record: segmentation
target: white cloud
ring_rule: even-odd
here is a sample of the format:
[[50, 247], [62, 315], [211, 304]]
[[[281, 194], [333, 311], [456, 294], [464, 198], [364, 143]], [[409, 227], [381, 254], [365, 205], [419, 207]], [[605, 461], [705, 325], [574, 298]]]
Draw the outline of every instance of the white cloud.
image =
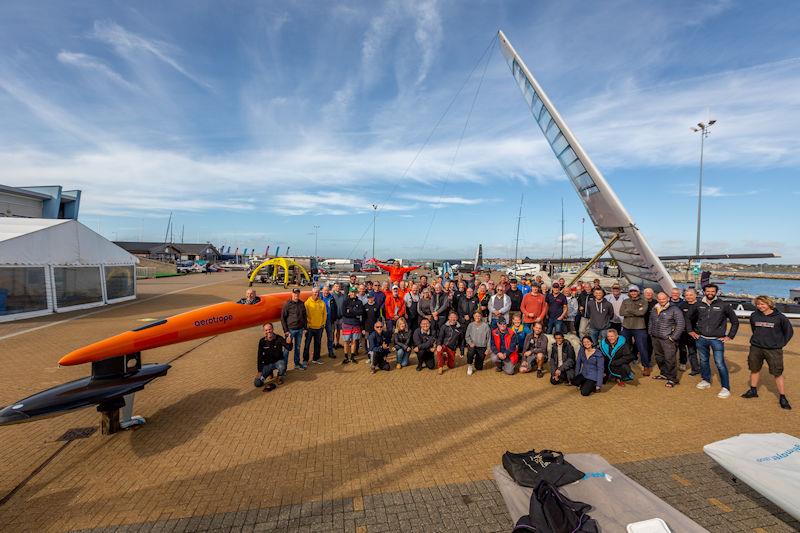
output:
[[154, 39], [149, 39], [127, 30], [115, 22], [107, 21], [95, 21], [92, 36], [97, 39], [110, 45], [123, 57], [130, 59], [135, 55], [143, 52], [152, 56], [159, 60], [198, 85], [208, 89], [213, 89], [208, 82], [193, 74], [180, 63], [174, 56], [178, 51], [177, 47], [166, 42]]
[[[703, 197], [721, 198], [722, 197], [730, 197], [751, 196], [759, 194], [760, 190], [733, 191], [727, 190], [719, 186], [703, 186]], [[684, 184], [676, 189], [679, 194], [687, 196], [692, 196], [697, 197], [697, 185], [688, 184]]]
[[459, 196], [437, 196], [433, 193], [426, 194], [422, 193], [412, 194], [405, 193], [397, 195], [397, 197], [405, 199], [412, 200], [416, 202], [443, 205], [475, 205], [495, 201], [494, 199], [484, 198], [467, 198]]
[[61, 63], [74, 66], [79, 68], [97, 72], [119, 86], [132, 91], [137, 90], [137, 87], [125, 79], [118, 73], [98, 59], [86, 54], [62, 50], [58, 53], [57, 58]]
[[[371, 213], [373, 209], [373, 202], [356, 192], [320, 191], [318, 192], [292, 192], [275, 195], [271, 199], [270, 209], [277, 213], [284, 215], [334, 215], [338, 216]], [[379, 203], [379, 211], [406, 211], [416, 208], [416, 204]]]

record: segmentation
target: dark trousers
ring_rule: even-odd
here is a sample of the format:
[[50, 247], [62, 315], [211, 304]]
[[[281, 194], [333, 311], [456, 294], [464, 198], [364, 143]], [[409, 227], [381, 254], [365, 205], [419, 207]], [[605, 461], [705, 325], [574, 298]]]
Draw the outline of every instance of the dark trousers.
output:
[[323, 328], [309, 328], [306, 330], [303, 354], [303, 362], [309, 362], [309, 349], [313, 337], [313, 343], [314, 351], [313, 360], [319, 360], [320, 358], [321, 344]]
[[693, 372], [700, 372], [700, 365], [695, 341], [692, 337], [685, 333], [681, 337], [679, 347], [679, 363], [685, 365], [689, 363], [690, 367]]
[[621, 334], [632, 347], [632, 354], [637, 355], [643, 367], [648, 368], [652, 367], [650, 344], [649, 336], [646, 329], [630, 329], [624, 328]]
[[579, 313], [574, 319], [574, 333], [580, 337], [580, 328], [581, 318], [582, 318]]
[[327, 340], [327, 347], [329, 355], [333, 355], [335, 351], [334, 341], [335, 323], [331, 321], [327, 321], [324, 329], [326, 334]]
[[372, 352], [371, 364], [376, 368], [383, 370], [389, 370], [390, 368], [389, 364], [386, 361], [386, 356], [388, 355], [389, 351], [382, 348], [378, 348]]
[[586, 379], [581, 373], [575, 376], [572, 382], [572, 384], [579, 388], [582, 396], [588, 396], [596, 391], [597, 384], [594, 380]]
[[467, 353], [467, 360], [468, 364], [473, 365], [476, 370], [482, 370], [484, 363], [486, 347], [477, 347], [469, 347]]
[[656, 337], [652, 337], [653, 349], [653, 354], [660, 370], [661, 375], [676, 383], [678, 382], [677, 371], [677, 343], [668, 339], [664, 339]]
[[429, 369], [435, 369], [435, 360], [434, 356], [433, 351], [429, 350], [420, 350], [417, 354], [417, 361], [418, 359], [417, 367], [421, 369], [424, 365]]

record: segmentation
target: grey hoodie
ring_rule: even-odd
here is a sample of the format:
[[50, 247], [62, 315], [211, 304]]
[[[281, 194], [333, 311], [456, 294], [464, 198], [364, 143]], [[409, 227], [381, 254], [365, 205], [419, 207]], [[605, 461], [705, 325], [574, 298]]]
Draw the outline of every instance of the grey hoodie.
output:
[[477, 323], [473, 321], [467, 327], [465, 338], [465, 342], [469, 345], [473, 344], [478, 347], [485, 347], [489, 346], [491, 332], [488, 324], [484, 322]]

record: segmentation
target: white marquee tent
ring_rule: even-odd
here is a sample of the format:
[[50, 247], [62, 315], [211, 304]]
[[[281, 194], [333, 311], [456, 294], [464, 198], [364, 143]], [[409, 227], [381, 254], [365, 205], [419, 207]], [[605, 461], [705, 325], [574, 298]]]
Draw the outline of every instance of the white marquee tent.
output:
[[0, 322], [92, 307], [133, 299], [136, 295], [135, 267], [137, 258], [75, 220], [14, 218], [0, 218]]

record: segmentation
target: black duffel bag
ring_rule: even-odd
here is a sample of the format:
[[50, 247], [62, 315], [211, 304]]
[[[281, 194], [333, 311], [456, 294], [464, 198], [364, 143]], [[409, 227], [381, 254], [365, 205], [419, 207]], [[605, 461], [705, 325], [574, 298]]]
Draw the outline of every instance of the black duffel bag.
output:
[[585, 474], [564, 459], [563, 453], [551, 450], [532, 450], [522, 453], [514, 453], [506, 451], [502, 458], [502, 463], [505, 469], [518, 485], [534, 488], [538, 485], [540, 481], [545, 480], [557, 486], [565, 485], [582, 479]]
[[561, 493], [557, 487], [543, 479], [533, 491], [530, 502], [529, 514], [520, 517], [512, 533], [524, 533], [528, 532], [543, 533], [599, 533], [598, 523], [587, 514], [591, 508], [589, 504], [571, 500]]

